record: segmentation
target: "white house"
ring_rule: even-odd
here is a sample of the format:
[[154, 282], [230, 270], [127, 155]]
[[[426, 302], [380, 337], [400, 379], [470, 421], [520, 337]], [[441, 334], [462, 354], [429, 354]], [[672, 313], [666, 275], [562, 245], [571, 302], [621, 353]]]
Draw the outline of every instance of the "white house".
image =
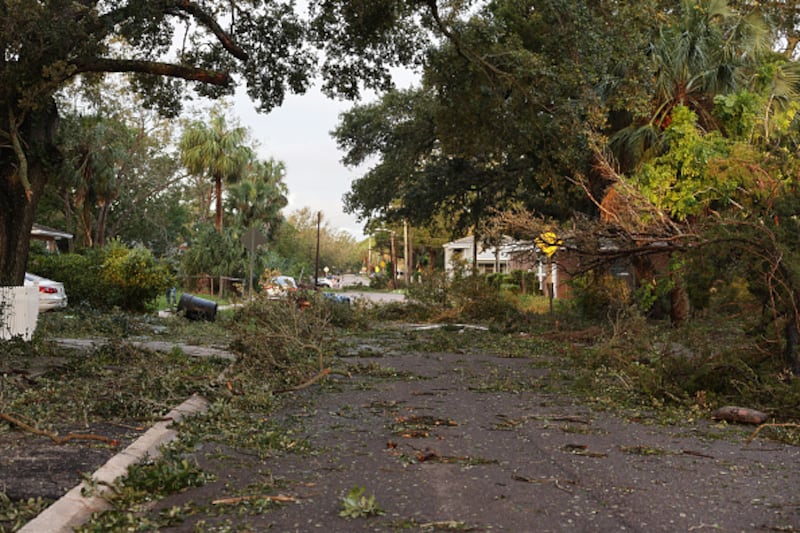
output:
[[[519, 243], [510, 237], [503, 237], [502, 242], [498, 247], [479, 242], [477, 252], [477, 270], [481, 273], [508, 272], [513, 268], [512, 252], [518, 249]], [[450, 276], [460, 268], [472, 269], [474, 236], [470, 235], [443, 245], [444, 253], [445, 272]]]
[[[513, 270], [523, 270], [536, 273], [539, 283], [539, 290], [546, 295], [551, 294], [553, 298], [571, 297], [568, 283], [571, 278], [568, 267], [574, 260], [563, 246], [559, 248], [559, 252], [552, 260], [545, 254], [540, 251], [536, 243], [519, 241], [506, 236], [498, 247], [480, 243], [477, 252], [477, 269], [479, 273], [509, 272]], [[449, 277], [460, 268], [470, 271], [472, 266], [474, 236], [468, 236], [442, 245], [445, 251], [445, 271]]]
[[72, 234], [38, 224], [34, 223], [31, 232], [31, 237], [32, 239], [44, 241], [47, 251], [52, 253], [56, 251], [56, 240], [65, 239], [69, 240], [73, 238]]

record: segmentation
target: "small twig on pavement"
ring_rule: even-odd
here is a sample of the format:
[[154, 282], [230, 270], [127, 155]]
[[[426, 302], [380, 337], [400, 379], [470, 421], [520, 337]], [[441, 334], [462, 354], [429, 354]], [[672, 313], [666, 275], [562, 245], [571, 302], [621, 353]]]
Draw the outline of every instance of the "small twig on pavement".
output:
[[761, 430], [767, 427], [785, 427], [800, 428], [800, 424], [794, 423], [765, 423], [758, 426], [754, 432], [749, 436], [744, 445], [748, 445], [757, 437]]
[[83, 440], [104, 442], [112, 446], [118, 446], [120, 441], [105, 436], [93, 434], [77, 434], [71, 432], [63, 436], [59, 436], [54, 433], [39, 429], [19, 420], [11, 415], [4, 413], [0, 413], [0, 419], [4, 420], [24, 430], [34, 434], [50, 438], [55, 444], [60, 445], [73, 440]]
[[274, 394], [278, 394], [283, 393], [292, 392], [304, 389], [325, 377], [330, 373], [330, 369], [326, 368], [316, 375], [301, 384], [294, 387], [283, 389], [278, 390], [274, 391]]
[[226, 498], [211, 501], [212, 505], [233, 505], [247, 501], [262, 500], [266, 500], [281, 503], [295, 503], [298, 501], [295, 497], [282, 495], [256, 495], [252, 496], [246, 496]]
[[577, 482], [573, 480], [565, 480], [551, 477], [549, 478], [536, 479], [518, 475], [512, 475], [512, 480], [519, 481], [529, 483], [553, 483], [555, 487], [563, 491], [571, 494], [572, 492], [566, 488], [561, 486], [559, 483], [567, 483], [573, 485], [577, 485]]

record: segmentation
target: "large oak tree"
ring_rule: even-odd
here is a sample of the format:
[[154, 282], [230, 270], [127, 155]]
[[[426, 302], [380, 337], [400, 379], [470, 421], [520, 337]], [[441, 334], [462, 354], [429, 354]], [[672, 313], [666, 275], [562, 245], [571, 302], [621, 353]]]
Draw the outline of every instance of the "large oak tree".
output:
[[634, 64], [629, 65], [630, 81], [615, 79], [614, 93], [619, 102], [608, 103], [601, 98], [603, 84], [609, 79], [609, 74], [647, 43], [660, 7], [657, 0], [632, 3], [612, 0], [497, 0], [486, 3], [467, 20], [448, 23], [442, 30], [448, 39], [427, 53], [422, 87], [417, 90], [387, 94], [379, 103], [360, 106], [345, 114], [334, 134], [350, 166], [378, 160], [362, 177], [355, 181], [345, 199], [346, 208], [365, 220], [397, 221], [403, 218], [422, 225], [443, 216], [456, 234], [476, 225], [493, 209], [522, 204], [525, 208], [551, 218], [566, 219], [576, 212], [594, 210], [575, 177], [592, 173], [592, 154], [588, 148], [591, 133], [605, 127], [606, 106], [630, 104], [625, 98], [640, 94]]
[[59, 114], [54, 94], [79, 77], [87, 83], [107, 73], [125, 73], [148, 105], [175, 116], [189, 89], [206, 96], [229, 94], [241, 83], [262, 112], [279, 105], [287, 92], [304, 92], [318, 71], [325, 77], [324, 87], [329, 93], [354, 97], [361, 87], [386, 88], [389, 84], [388, 67], [413, 61], [422, 48], [420, 43], [425, 34], [415, 11], [438, 12], [436, 2], [311, 0], [306, 11], [290, 1], [255, 0], [247, 2], [175, 0], [7, 0], [0, 3], [0, 245], [0, 285], [21, 285], [27, 261], [30, 229], [46, 182], [56, 174], [61, 159], [54, 142]]

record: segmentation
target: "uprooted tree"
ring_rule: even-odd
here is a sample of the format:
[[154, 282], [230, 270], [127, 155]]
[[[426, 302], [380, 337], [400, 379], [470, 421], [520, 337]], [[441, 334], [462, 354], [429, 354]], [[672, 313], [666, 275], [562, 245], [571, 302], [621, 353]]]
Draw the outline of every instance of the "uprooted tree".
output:
[[424, 52], [423, 40], [427, 35], [415, 12], [438, 13], [436, 2], [402, 2], [383, 0], [355, 3], [342, 0], [311, 0], [307, 14], [291, 2], [254, 1], [246, 2], [171, 0], [102, 2], [95, 0], [53, 0], [46, 2], [11, 1], [0, 4], [0, 40], [3, 56], [0, 66], [0, 280], [0, 285], [22, 284], [36, 208], [47, 181], [56, 176], [61, 157], [55, 142], [59, 113], [54, 94], [79, 78], [84, 84], [110, 73], [122, 73], [143, 97], [143, 104], [175, 117], [188, 88], [203, 96], [214, 97], [232, 93], [238, 83], [246, 85], [247, 93], [264, 113], [281, 104], [286, 92], [304, 92], [319, 71], [325, 78], [324, 88], [328, 93], [355, 98], [362, 86], [384, 89], [390, 85], [389, 66], [412, 63]]

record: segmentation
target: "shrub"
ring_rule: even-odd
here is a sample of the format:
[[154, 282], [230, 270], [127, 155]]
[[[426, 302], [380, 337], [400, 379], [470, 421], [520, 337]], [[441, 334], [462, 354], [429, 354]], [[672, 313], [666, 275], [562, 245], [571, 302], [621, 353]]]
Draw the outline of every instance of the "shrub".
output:
[[37, 274], [63, 283], [71, 306], [85, 303], [95, 307], [103, 307], [105, 288], [100, 281], [100, 272], [102, 261], [99, 253], [94, 250], [88, 250], [86, 254], [69, 253], [71, 254], [47, 255], [32, 257], [30, 263], [30, 270]]
[[508, 325], [518, 322], [526, 322], [526, 319], [517, 307], [512, 291], [506, 290], [506, 274], [489, 276], [456, 274], [451, 281], [442, 273], [441, 275], [426, 276], [421, 283], [409, 285], [407, 294], [413, 305], [427, 311], [423, 314], [445, 320], [449, 318], [494, 322]]
[[456, 277], [453, 281], [451, 288], [451, 295], [453, 306], [459, 310], [459, 315], [471, 320], [483, 320], [497, 322], [506, 322], [521, 318], [513, 300], [491, 285], [485, 276], [473, 275], [474, 276]]
[[88, 250], [83, 254], [68, 254], [39, 256], [31, 258], [31, 270], [35, 273], [64, 283], [70, 305], [86, 304], [92, 307], [104, 309], [115, 307], [133, 311], [141, 311], [168, 287], [174, 283], [174, 279], [166, 265], [154, 258], [149, 250], [140, 247], [130, 248], [116, 241], [104, 248], [96, 250]]
[[615, 277], [609, 274], [601, 274], [590, 272], [572, 279], [573, 305], [577, 312], [585, 318], [596, 319], [612, 316], [630, 307], [631, 293], [626, 281]]
[[534, 294], [539, 293], [539, 280], [536, 272], [532, 272], [520, 270], [515, 270], [509, 273], [512, 279], [511, 283], [515, 284], [523, 294]]
[[406, 292], [408, 299], [416, 303], [425, 307], [441, 307], [447, 305], [448, 300], [449, 282], [445, 273], [430, 273], [420, 278], [419, 282], [411, 283], [407, 288]]
[[150, 251], [141, 247], [129, 248], [116, 241], [105, 249], [105, 254], [100, 272], [101, 281], [109, 290], [109, 298], [113, 305], [129, 310], [140, 311], [144, 310], [147, 304], [155, 299], [173, 283], [173, 278], [165, 265], [157, 261], [152, 255]]

